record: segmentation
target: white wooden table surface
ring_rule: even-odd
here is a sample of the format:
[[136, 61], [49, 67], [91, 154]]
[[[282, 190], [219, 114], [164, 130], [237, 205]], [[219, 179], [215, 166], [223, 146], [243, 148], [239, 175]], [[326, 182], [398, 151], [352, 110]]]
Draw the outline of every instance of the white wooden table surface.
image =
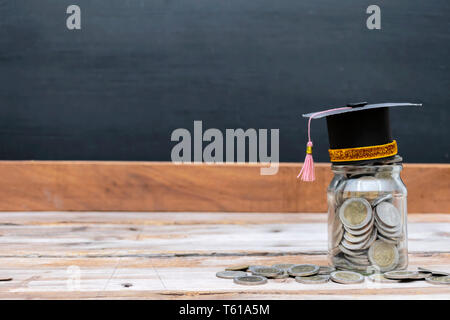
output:
[[[65, 212], [1, 212], [0, 217], [0, 278], [12, 277], [11, 281], [0, 282], [0, 299], [122, 299], [367, 299], [450, 299], [450, 286], [434, 285], [421, 281], [397, 284], [376, 284], [369, 281], [356, 285], [343, 285], [332, 283], [317, 285], [300, 284], [291, 279], [270, 280], [266, 285], [249, 287], [236, 285], [230, 280], [216, 278], [215, 273], [230, 265], [243, 264], [270, 265], [276, 263], [310, 263], [326, 265], [326, 214], [199, 213]], [[450, 214], [410, 214], [408, 227], [410, 270], [421, 266], [450, 271]]]

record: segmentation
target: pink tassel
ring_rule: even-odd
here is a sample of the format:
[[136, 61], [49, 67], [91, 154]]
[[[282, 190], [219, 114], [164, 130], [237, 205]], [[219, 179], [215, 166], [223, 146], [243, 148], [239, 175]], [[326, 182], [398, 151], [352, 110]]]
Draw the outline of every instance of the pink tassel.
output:
[[302, 168], [297, 178], [301, 177], [302, 182], [303, 181], [310, 182], [315, 181], [315, 174], [314, 163], [312, 155], [312, 150], [313, 144], [310, 140], [307, 144], [306, 155], [304, 163]]
[[306, 155], [303, 167], [297, 177], [298, 179], [300, 176], [302, 181], [310, 182], [315, 181], [315, 174], [314, 163], [312, 155], [312, 150], [313, 144], [311, 140], [311, 120], [315, 118], [316, 116], [332, 111], [351, 109], [351, 107], [342, 107], [338, 108], [335, 108], [317, 112], [313, 114], [309, 117], [308, 124], [308, 141], [306, 151]]

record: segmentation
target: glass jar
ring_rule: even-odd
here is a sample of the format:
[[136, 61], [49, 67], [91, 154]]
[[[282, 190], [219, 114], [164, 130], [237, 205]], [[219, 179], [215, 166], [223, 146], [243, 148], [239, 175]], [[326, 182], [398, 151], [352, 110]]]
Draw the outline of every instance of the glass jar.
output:
[[407, 190], [400, 177], [401, 163], [384, 165], [332, 165], [334, 176], [327, 190], [328, 208], [328, 256], [330, 264], [339, 269], [367, 272], [383, 272], [394, 270], [406, 269], [408, 264], [407, 235]]

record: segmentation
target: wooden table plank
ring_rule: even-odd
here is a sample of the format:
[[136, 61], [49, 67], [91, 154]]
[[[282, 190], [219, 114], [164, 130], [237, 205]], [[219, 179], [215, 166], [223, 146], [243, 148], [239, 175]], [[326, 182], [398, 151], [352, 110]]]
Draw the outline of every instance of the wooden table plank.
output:
[[[261, 168], [267, 168], [267, 164], [255, 163], [227, 163], [219, 164], [191, 163], [177, 164], [170, 162], [118, 161], [14, 161], [0, 161], [0, 174], [3, 182], [0, 186], [0, 211], [112, 211], [162, 211], [267, 212], [313, 212], [320, 213], [326, 210], [327, 206], [325, 191], [333, 176], [330, 163], [315, 163], [315, 183], [299, 183], [297, 176], [302, 163], [279, 163], [277, 175], [261, 175]], [[412, 164], [406, 163], [401, 175], [408, 189], [408, 212], [420, 213], [425, 212], [433, 213], [450, 212], [450, 200], [448, 196], [450, 189], [450, 164]]]
[[[272, 280], [264, 286], [248, 287], [235, 285], [232, 281], [216, 278], [215, 273], [232, 264], [312, 263], [326, 265], [326, 214], [268, 214], [246, 213], [239, 214], [205, 213], [81, 213], [71, 212], [63, 213], [28, 213], [0, 213], [0, 276], [11, 276], [13, 281], [0, 283], [0, 298], [32, 299], [37, 298], [87, 298], [198, 299], [269, 299], [277, 298], [290, 299], [332, 298], [347, 299], [373, 298], [450, 299], [450, 287], [432, 285], [422, 281], [403, 284], [374, 284], [367, 281], [363, 284], [346, 286], [333, 283], [313, 286], [300, 284], [291, 279]], [[424, 266], [450, 271], [450, 215], [426, 214], [409, 216], [409, 229], [410, 267]], [[72, 274], [67, 271], [72, 265], [80, 269], [80, 290], [72, 290], [67, 286]]]

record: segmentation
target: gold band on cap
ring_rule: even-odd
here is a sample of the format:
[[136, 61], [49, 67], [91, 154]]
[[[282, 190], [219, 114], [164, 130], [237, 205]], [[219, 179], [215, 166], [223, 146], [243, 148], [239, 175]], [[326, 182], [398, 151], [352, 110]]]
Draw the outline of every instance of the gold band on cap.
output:
[[381, 145], [363, 147], [342, 149], [329, 149], [329, 153], [331, 162], [338, 162], [355, 161], [368, 160], [382, 158], [396, 155], [398, 151], [396, 140], [394, 140], [390, 143]]
[[306, 150], [306, 154], [312, 154], [312, 146], [307, 146]]

